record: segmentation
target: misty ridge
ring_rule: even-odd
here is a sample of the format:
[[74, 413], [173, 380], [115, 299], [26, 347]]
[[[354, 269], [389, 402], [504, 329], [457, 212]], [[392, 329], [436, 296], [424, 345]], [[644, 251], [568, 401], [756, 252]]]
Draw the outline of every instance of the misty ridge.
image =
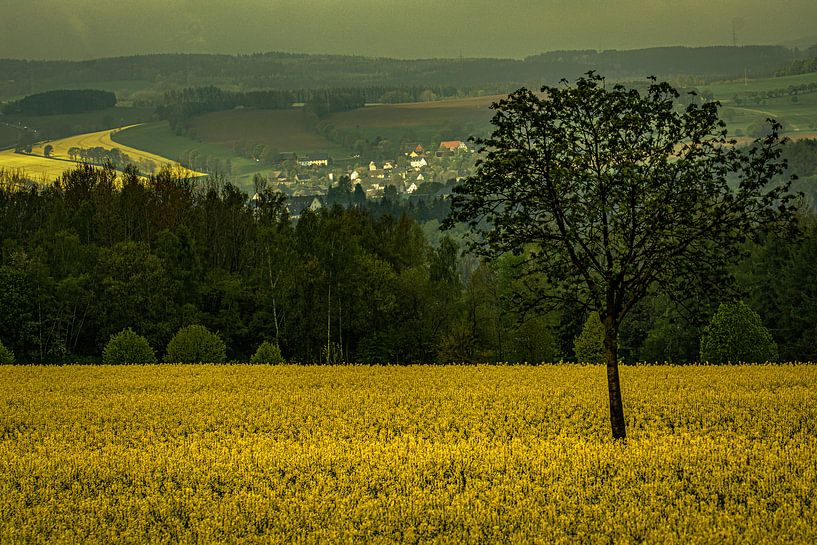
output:
[[709, 80], [772, 75], [783, 66], [817, 55], [814, 51], [759, 45], [755, 46], [665, 47], [630, 50], [597, 50], [553, 51], [531, 56], [522, 60], [494, 58], [449, 58], [408, 60], [342, 55], [314, 55], [274, 52], [245, 55], [175, 54], [142, 55], [79, 61], [53, 61], [0, 59], [0, 99], [20, 96], [53, 89], [90, 87], [116, 91], [125, 98], [139, 90], [217, 85], [237, 89], [281, 89], [392, 86], [444, 86], [482, 88], [486, 93], [510, 91], [521, 85], [553, 84], [564, 78], [573, 79], [593, 69], [611, 79], [642, 79], [648, 75], [697, 82]]

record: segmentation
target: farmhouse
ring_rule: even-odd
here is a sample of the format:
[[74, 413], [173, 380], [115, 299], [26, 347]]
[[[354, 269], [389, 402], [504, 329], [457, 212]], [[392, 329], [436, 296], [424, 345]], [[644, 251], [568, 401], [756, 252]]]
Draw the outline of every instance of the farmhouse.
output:
[[455, 152], [460, 151], [468, 151], [468, 147], [464, 142], [457, 140], [451, 141], [442, 141], [440, 144], [439, 149], [443, 151]]

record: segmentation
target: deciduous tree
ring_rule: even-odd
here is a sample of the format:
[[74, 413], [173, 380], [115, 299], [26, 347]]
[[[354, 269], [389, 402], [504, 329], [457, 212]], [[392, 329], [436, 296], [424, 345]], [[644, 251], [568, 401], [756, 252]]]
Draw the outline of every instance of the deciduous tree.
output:
[[615, 438], [626, 437], [618, 368], [617, 342], [620, 325], [635, 304], [652, 290], [687, 299], [692, 295], [724, 285], [729, 278], [729, 264], [741, 254], [744, 241], [777, 226], [790, 225], [792, 206], [788, 182], [771, 186], [770, 181], [784, 170], [777, 122], [770, 122], [770, 132], [747, 149], [738, 148], [718, 116], [718, 103], [712, 101], [680, 108], [678, 92], [667, 83], [652, 80], [646, 92], [606, 84], [603, 78], [591, 72], [571, 86], [543, 87], [541, 96], [523, 88], [493, 105], [495, 129], [489, 138], [477, 140], [483, 154], [475, 175], [456, 188], [447, 225], [459, 221], [468, 222], [476, 236], [473, 248], [485, 254], [529, 251], [534, 266], [525, 269], [545, 277], [548, 288], [539, 298], [544, 307], [569, 299], [599, 313], [605, 331], [604, 342], [612, 433]]

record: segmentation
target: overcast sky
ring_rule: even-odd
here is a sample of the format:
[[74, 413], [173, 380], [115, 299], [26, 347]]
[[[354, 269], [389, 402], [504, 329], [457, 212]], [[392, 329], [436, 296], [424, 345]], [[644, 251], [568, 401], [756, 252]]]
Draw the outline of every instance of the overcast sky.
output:
[[625, 49], [663, 45], [697, 45], [732, 44], [732, 27], [736, 27], [738, 44], [777, 44], [809, 37], [817, 43], [817, 0], [348, 0], [0, 0], [0, 57], [25, 58], [76, 59], [160, 52], [246, 53], [272, 51], [354, 54], [406, 58], [472, 56], [519, 57], [555, 49]]

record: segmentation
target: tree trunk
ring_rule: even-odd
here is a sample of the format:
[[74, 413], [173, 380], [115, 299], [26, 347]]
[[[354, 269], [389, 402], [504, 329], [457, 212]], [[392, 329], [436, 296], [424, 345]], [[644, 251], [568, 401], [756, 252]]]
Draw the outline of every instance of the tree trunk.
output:
[[626, 439], [626, 427], [620, 385], [617, 351], [617, 327], [614, 326], [612, 317], [607, 317], [604, 322], [605, 329], [604, 346], [604, 351], [607, 375], [610, 415], [611, 426], [614, 439], [619, 440]]
[[331, 281], [328, 287], [328, 297], [327, 320], [327, 333], [326, 356], [326, 364], [328, 365], [330, 362], [331, 346], [330, 348], [331, 337], [330, 333], [331, 331]]

